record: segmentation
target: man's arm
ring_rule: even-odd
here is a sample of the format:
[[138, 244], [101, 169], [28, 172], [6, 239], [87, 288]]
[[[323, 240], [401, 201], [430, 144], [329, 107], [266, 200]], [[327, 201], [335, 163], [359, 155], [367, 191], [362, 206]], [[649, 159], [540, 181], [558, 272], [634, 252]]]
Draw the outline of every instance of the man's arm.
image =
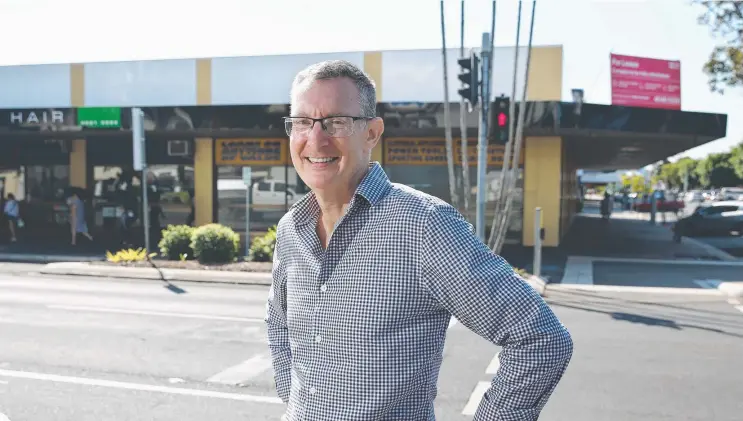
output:
[[267, 324], [268, 344], [271, 353], [277, 392], [279, 396], [286, 404], [289, 400], [291, 381], [291, 352], [286, 317], [286, 282], [287, 278], [286, 265], [281, 259], [279, 250], [280, 244], [277, 234], [277, 240], [274, 252], [272, 274], [273, 280], [270, 288], [265, 319]]
[[541, 410], [562, 376], [572, 356], [573, 344], [568, 332], [538, 293], [517, 275], [504, 259], [496, 255], [472, 233], [471, 226], [449, 205], [436, 205], [429, 213], [421, 250], [422, 282], [435, 299], [464, 325], [479, 335], [503, 348], [500, 354], [500, 368], [473, 418], [477, 421], [517, 421], [537, 420]]

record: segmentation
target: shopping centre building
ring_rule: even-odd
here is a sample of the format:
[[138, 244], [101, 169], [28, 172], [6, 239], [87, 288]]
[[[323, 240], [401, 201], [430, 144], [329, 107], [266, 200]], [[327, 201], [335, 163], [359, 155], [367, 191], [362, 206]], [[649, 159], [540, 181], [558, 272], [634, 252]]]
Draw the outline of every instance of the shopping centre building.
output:
[[[133, 155], [130, 106], [143, 107], [147, 142], [148, 181], [157, 191], [157, 201], [164, 213], [158, 224], [220, 222], [242, 233], [246, 224], [246, 193], [250, 192], [250, 230], [256, 234], [276, 223], [288, 208], [308, 191], [292, 166], [282, 119], [289, 114], [289, 90], [294, 75], [308, 64], [329, 59], [345, 59], [363, 68], [377, 83], [378, 113], [386, 121], [383, 139], [373, 153], [373, 159], [382, 164], [392, 181], [408, 185], [450, 201], [444, 139], [443, 84], [441, 50], [409, 50], [293, 55], [0, 67], [0, 179], [4, 196], [10, 193], [23, 200], [29, 238], [50, 241], [67, 236], [67, 211], [63, 196], [69, 187], [83, 188], [89, 198], [89, 224], [95, 232], [110, 231], [120, 209], [121, 191], [139, 182], [132, 172]], [[576, 169], [636, 168], [726, 135], [726, 115], [563, 102], [563, 50], [561, 46], [534, 46], [528, 75], [525, 135], [509, 241], [532, 245], [534, 208], [542, 207], [546, 246], [558, 246], [576, 212], [579, 195]], [[511, 93], [514, 48], [494, 49], [493, 95]], [[501, 146], [490, 146], [487, 173], [488, 205], [492, 209], [503, 153]], [[471, 203], [475, 201], [477, 112], [467, 116], [470, 143]], [[449, 98], [458, 102], [456, 77], [458, 49], [449, 52]], [[454, 139], [459, 139], [459, 103], [450, 108]], [[244, 167], [250, 167], [252, 180], [248, 188], [243, 180]], [[518, 75], [523, 75], [526, 50], [522, 49]], [[524, 92], [524, 77], [517, 77], [517, 92]], [[458, 167], [461, 153], [455, 149]]]

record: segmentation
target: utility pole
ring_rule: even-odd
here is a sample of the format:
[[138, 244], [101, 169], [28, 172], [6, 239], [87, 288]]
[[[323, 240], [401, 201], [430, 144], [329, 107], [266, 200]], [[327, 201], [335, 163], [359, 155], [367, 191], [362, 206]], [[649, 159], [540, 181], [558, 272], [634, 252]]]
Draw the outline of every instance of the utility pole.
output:
[[512, 89], [510, 98], [509, 109], [508, 136], [508, 141], [505, 146], [504, 151], [502, 168], [499, 177], [498, 191], [496, 197], [494, 215], [491, 228], [491, 233], [487, 244], [494, 249], [498, 240], [497, 236], [500, 232], [500, 228], [498, 224], [500, 220], [500, 216], [505, 204], [505, 198], [507, 194], [505, 189], [506, 183], [506, 174], [510, 171], [512, 150], [514, 141], [514, 121], [516, 97], [519, 49], [522, 4], [522, 0], [518, 1], [518, 10], [516, 39], [514, 57]]
[[451, 203], [455, 208], [460, 209], [459, 204], [454, 166], [453, 153], [453, 143], [451, 129], [450, 106], [449, 102], [448, 81], [448, 71], [446, 46], [445, 25], [444, 0], [440, 0], [440, 7], [441, 28], [442, 42], [443, 70], [444, 94], [444, 108], [445, 130], [445, 139], [447, 158], [447, 162]]
[[523, 143], [523, 128], [525, 120], [528, 85], [528, 76], [530, 67], [536, 4], [536, 0], [532, 0], [532, 8], [529, 37], [527, 49], [527, 56], [524, 80], [524, 86], [519, 111], [514, 151], [512, 168], [507, 176], [505, 190], [506, 197], [505, 206], [501, 216], [501, 223], [498, 224], [500, 233], [496, 236], [495, 253], [500, 253], [503, 244], [507, 233], [507, 228], [509, 224], [513, 195], [511, 194], [519, 171], [520, 155]]
[[[465, 218], [471, 222], [471, 215], [470, 202], [471, 192], [469, 166], [469, 159], [467, 133], [467, 115], [470, 110], [467, 105], [465, 97], [461, 95], [460, 100], [460, 122], [461, 144], [462, 177], [463, 183], [463, 201]], [[465, 60], [464, 49], [465, 8], [465, 1], [461, 0], [461, 14], [460, 37], [460, 60]], [[465, 83], [463, 79], [459, 89], [465, 89]]]
[[487, 157], [488, 139], [487, 140], [488, 129], [490, 87], [491, 83], [488, 72], [491, 58], [491, 45], [490, 34], [483, 32], [482, 39], [481, 55], [482, 71], [482, 82], [480, 86], [481, 97], [479, 134], [478, 143], [478, 166], [476, 222], [476, 232], [478, 237], [485, 243], [485, 224], [486, 186]]

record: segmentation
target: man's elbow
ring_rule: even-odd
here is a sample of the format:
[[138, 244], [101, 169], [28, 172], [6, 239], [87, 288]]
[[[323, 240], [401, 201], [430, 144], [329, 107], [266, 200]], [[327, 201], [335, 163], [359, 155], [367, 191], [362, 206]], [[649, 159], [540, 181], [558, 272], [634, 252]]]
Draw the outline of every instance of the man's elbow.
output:
[[571, 360], [574, 348], [574, 343], [571, 335], [567, 329], [561, 324], [559, 324], [550, 335], [549, 346], [549, 354], [554, 363], [558, 365], [563, 364], [567, 365], [567, 363]]

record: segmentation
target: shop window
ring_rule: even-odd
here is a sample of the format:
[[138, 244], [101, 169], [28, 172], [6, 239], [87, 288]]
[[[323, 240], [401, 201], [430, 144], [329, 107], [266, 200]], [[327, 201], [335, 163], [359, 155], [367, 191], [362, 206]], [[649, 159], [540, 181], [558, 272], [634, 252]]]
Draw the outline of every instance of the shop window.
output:
[[289, 204], [289, 192], [286, 188], [287, 167], [283, 166], [251, 166], [251, 183], [248, 187], [243, 180], [243, 166], [218, 166], [217, 192], [218, 208], [218, 222], [231, 228], [243, 236], [246, 229], [246, 203], [250, 200], [250, 228], [251, 236], [261, 235], [278, 222], [285, 213]]
[[30, 165], [23, 168], [25, 179], [26, 194], [25, 198], [30, 201], [43, 202], [55, 202], [64, 200], [65, 191], [69, 186], [69, 165], [52, 165], [48, 166], [34, 165]]
[[[190, 224], [193, 219], [194, 170], [192, 165], [150, 165], [148, 169], [148, 182], [149, 198], [151, 207], [160, 207], [161, 213], [152, 212], [151, 224], [154, 232], [170, 224]], [[138, 214], [141, 210], [141, 182], [137, 174], [132, 175], [131, 167], [109, 166], [93, 166], [93, 195], [96, 212], [96, 225], [103, 226], [104, 220], [120, 216], [122, 206], [136, 209]], [[142, 224], [139, 216], [137, 224]]]

